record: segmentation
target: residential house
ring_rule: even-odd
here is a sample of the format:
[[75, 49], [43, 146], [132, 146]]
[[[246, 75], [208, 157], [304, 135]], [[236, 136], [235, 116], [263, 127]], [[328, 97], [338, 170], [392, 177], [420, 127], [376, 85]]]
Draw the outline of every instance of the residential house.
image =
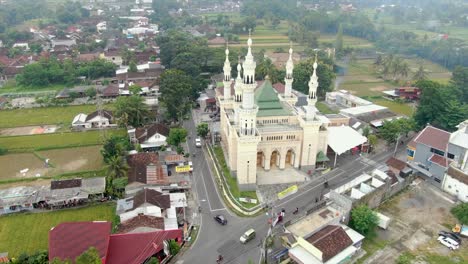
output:
[[103, 22], [99, 22], [96, 26], [97, 31], [98, 33], [102, 33], [102, 32], [107, 30], [107, 22], [105, 21], [101, 21]]
[[429, 179], [431, 183], [439, 187], [441, 187], [442, 182], [451, 159], [453, 159], [453, 156], [448, 156], [447, 150], [449, 141], [451, 134], [448, 132], [429, 125], [417, 134], [407, 147], [407, 162], [409, 166], [420, 174]]
[[160, 262], [167, 258], [168, 250], [168, 241], [173, 240], [180, 244], [183, 242], [183, 231], [179, 229], [163, 231], [158, 231], [143, 233], [111, 234], [111, 223], [103, 221], [95, 221], [93, 222], [72, 222], [62, 223], [53, 228], [49, 232], [49, 260], [51, 261], [55, 258], [59, 258], [63, 260], [68, 259], [73, 260], [91, 247], [95, 247], [98, 251], [103, 264], [126, 264], [130, 263], [141, 264], [146, 263], [152, 257], [156, 257]]
[[393, 89], [395, 90], [383, 91], [383, 92], [386, 96], [392, 99], [399, 99], [412, 101], [417, 100], [420, 98], [422, 92], [419, 88], [415, 87], [401, 87], [397, 88]]
[[112, 112], [111, 112], [107, 110], [102, 110], [100, 111], [95, 111], [88, 115], [81, 113], [74, 117], [73, 121], [72, 122], [72, 127], [76, 129], [81, 129], [86, 128], [84, 129], [97, 128], [104, 128], [113, 127], [117, 126], [113, 123], [113, 117]]
[[69, 48], [77, 44], [75, 39], [55, 39], [51, 41], [52, 47], [54, 50], [59, 46], [63, 46]]
[[[279, 69], [284, 69], [289, 58], [289, 53], [285, 52], [267, 52], [265, 55], [265, 57], [270, 59], [275, 67]], [[299, 63], [300, 59], [300, 55], [296, 53], [293, 53], [291, 57], [293, 62], [295, 63]]]
[[92, 61], [100, 58], [98, 53], [86, 53], [84, 54], [78, 54], [76, 60], [80, 62], [87, 62]]
[[448, 158], [453, 160], [448, 167], [442, 186], [443, 190], [455, 196], [460, 200], [464, 202], [468, 202], [468, 120], [467, 120], [458, 125], [458, 130], [451, 134], [448, 145]]
[[[72, 206], [85, 202], [93, 197], [98, 197], [105, 192], [105, 177], [99, 177], [97, 178], [54, 180], [49, 185], [27, 186], [22, 186], [5, 189], [0, 190], [0, 215], [5, 214], [32, 210], [35, 208], [59, 208]], [[28, 172], [23, 173], [28, 177], [33, 177], [34, 175], [27, 174]]]
[[[178, 229], [178, 217], [187, 205], [187, 200], [184, 192], [172, 193], [164, 192], [159, 189], [145, 188], [136, 193], [133, 197], [119, 200], [117, 204], [117, 215], [119, 215], [121, 224], [130, 232], [132, 228], [134, 229], [144, 227], [148, 230], [158, 229], [163, 230]], [[155, 225], [147, 223], [147, 218], [141, 216], [149, 217]], [[180, 220], [184, 220], [182, 216]]]
[[109, 84], [102, 92], [101, 97], [106, 98], [115, 98], [119, 96], [119, 88], [118, 86], [114, 84]]
[[117, 65], [120, 66], [123, 64], [123, 60], [119, 50], [109, 50], [105, 52], [100, 54], [100, 58], [104, 59]]
[[288, 250], [288, 255], [295, 263], [312, 264], [320, 264], [324, 263], [328, 264], [343, 263], [351, 258], [360, 248], [364, 237], [352, 229], [340, 223], [345, 219], [349, 212], [349, 208], [345, 209], [339, 206], [335, 202], [325, 206], [323, 202], [322, 207], [292, 223], [289, 222], [285, 223], [285, 227], [286, 233], [282, 235], [283, 243]]
[[153, 150], [158, 149], [163, 146], [167, 145], [166, 140], [169, 134], [169, 129], [166, 125], [162, 124], [152, 124], [144, 127], [136, 128], [132, 128], [128, 130], [129, 137], [131, 142], [135, 144], [139, 144], [143, 150]]
[[139, 184], [158, 185], [162, 185], [170, 183], [167, 178], [167, 169], [166, 165], [161, 165], [158, 153], [150, 152], [146, 152], [142, 153], [132, 154], [127, 156], [127, 163], [129, 167], [128, 173], [127, 173], [130, 186], [131, 185]]
[[340, 91], [327, 92], [326, 95], [326, 102], [330, 104], [338, 105], [344, 107], [350, 108], [351, 107], [355, 107], [372, 105], [373, 103], [356, 96], [352, 95], [349, 91], [345, 90], [338, 90]]

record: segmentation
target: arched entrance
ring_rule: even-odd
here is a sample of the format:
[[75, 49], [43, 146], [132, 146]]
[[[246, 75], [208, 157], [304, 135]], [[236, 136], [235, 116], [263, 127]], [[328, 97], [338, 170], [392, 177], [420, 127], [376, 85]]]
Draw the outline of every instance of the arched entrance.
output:
[[257, 152], [257, 167], [261, 167], [264, 168], [265, 166], [265, 156], [263, 152], [262, 151], [258, 151], [260, 152]]
[[272, 152], [270, 162], [270, 168], [279, 168], [280, 162], [280, 153], [276, 150]]
[[288, 165], [290, 166], [294, 166], [295, 158], [295, 152], [291, 149], [287, 151], [285, 159], [285, 165], [288, 166]]

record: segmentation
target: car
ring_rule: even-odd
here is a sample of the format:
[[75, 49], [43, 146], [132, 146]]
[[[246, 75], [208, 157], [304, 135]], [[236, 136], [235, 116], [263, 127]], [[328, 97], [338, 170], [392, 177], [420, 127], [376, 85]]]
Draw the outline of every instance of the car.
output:
[[215, 220], [222, 225], [226, 225], [227, 223], [227, 219], [222, 215], [217, 215], [214, 217], [214, 221]]
[[449, 248], [449, 249], [454, 250], [458, 249], [459, 247], [459, 243], [449, 237], [439, 236], [437, 240], [442, 244]]
[[448, 237], [452, 239], [458, 243], [461, 244], [461, 238], [457, 235], [453, 233], [444, 231], [441, 231], [437, 234], [440, 236]]
[[201, 141], [201, 139], [200, 138], [196, 138], [195, 141], [195, 146], [197, 147], [201, 147], [202, 146]]
[[250, 229], [246, 231], [240, 238], [240, 242], [243, 244], [244, 244], [255, 238], [255, 231], [254, 229]]

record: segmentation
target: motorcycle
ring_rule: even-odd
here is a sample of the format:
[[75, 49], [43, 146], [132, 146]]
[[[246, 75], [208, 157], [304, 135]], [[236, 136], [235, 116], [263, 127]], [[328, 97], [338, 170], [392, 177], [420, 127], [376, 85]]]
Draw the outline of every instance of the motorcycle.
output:
[[297, 214], [299, 210], [300, 209], [296, 208], [293, 213], [293, 214]]
[[216, 261], [217, 261], [218, 264], [221, 263], [221, 262], [223, 259], [222, 255], [219, 255]]

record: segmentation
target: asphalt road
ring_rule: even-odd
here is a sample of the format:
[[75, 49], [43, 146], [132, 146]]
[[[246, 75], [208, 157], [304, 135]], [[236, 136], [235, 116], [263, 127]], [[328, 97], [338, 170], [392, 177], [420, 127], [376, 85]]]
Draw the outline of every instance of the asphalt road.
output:
[[[195, 147], [196, 129], [193, 119], [183, 123], [190, 136], [187, 143], [190, 153], [195, 154], [192, 159], [194, 165], [193, 178], [193, 192], [201, 207], [200, 227], [198, 237], [192, 246], [176, 263], [181, 264], [203, 264], [216, 263], [216, 258], [220, 254], [224, 257], [223, 263], [238, 264], [247, 264], [250, 260], [254, 263], [259, 263], [261, 252], [261, 242], [268, 232], [268, 215], [263, 215], [253, 218], [241, 218], [231, 213], [227, 210], [215, 184], [211, 169], [208, 163], [209, 157], [202, 149]], [[272, 203], [272, 212], [278, 212], [283, 208], [287, 209], [284, 221], [296, 216], [290, 213], [297, 207], [302, 212], [314, 205], [319, 197], [327, 192], [323, 182], [328, 181], [328, 188], [335, 188], [367, 171], [371, 170], [384, 162], [391, 156], [393, 152], [383, 152], [370, 157], [371, 160], [359, 157], [354, 161], [337, 168], [326, 174], [311, 180], [296, 193], [285, 198]], [[249, 228], [254, 228], [257, 234], [256, 238], [244, 245], [239, 242], [240, 236]], [[218, 214], [222, 214], [228, 219], [228, 225], [222, 226], [212, 218]]]

